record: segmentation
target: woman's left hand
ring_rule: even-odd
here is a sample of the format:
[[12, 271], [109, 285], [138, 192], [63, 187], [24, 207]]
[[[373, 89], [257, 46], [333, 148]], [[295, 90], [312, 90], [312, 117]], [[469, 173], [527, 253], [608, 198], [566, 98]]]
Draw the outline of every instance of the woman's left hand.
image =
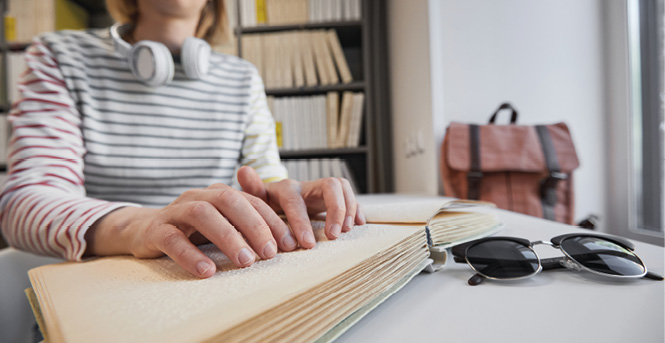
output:
[[288, 179], [272, 183], [264, 184], [255, 170], [250, 167], [244, 166], [238, 170], [238, 181], [244, 191], [264, 200], [276, 213], [284, 213], [301, 247], [309, 249], [314, 247], [316, 243], [309, 216], [326, 211], [325, 233], [328, 239], [334, 240], [343, 232], [348, 232], [355, 225], [364, 225], [366, 221], [359, 207], [349, 181], [343, 178], [325, 178], [312, 181], [300, 182]]

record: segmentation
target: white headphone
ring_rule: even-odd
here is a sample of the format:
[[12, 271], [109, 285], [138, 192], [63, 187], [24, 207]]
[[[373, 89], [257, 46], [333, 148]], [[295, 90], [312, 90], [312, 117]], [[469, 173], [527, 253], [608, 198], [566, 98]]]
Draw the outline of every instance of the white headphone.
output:
[[[132, 46], [122, 38], [121, 34], [127, 31], [131, 26], [116, 24], [109, 29], [116, 51], [126, 57], [133, 75], [139, 80], [148, 86], [157, 87], [168, 85], [174, 77], [174, 61], [168, 48], [162, 43], [151, 41], [140, 41]], [[181, 51], [181, 62], [185, 73], [188, 78], [198, 80], [208, 73], [211, 51], [211, 47], [205, 40], [189, 36], [184, 42]]]

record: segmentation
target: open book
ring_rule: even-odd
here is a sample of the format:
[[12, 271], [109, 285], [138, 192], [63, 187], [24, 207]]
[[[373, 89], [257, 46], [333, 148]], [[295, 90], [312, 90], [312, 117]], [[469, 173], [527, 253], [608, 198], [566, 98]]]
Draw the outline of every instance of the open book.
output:
[[[430, 263], [425, 224], [408, 225], [369, 224], [355, 228], [334, 241], [327, 241], [323, 232], [323, 222], [314, 222], [317, 244], [314, 249], [283, 253], [270, 260], [260, 261], [248, 268], [238, 269], [212, 244], [200, 248], [217, 263], [218, 273], [206, 280], [195, 279], [168, 258], [140, 260], [129, 257], [98, 258], [81, 264], [73, 262], [44, 266], [30, 270], [29, 275], [34, 292], [33, 303], [40, 326], [48, 342], [299, 342], [332, 340], [401, 287]], [[369, 200], [365, 207], [371, 211]]]
[[421, 225], [427, 227], [428, 243], [433, 250], [440, 251], [447, 248], [495, 233], [504, 228], [491, 209], [496, 206], [491, 203], [480, 201], [460, 200], [453, 198], [414, 196], [404, 195], [359, 195], [358, 199], [368, 223], [381, 224]]

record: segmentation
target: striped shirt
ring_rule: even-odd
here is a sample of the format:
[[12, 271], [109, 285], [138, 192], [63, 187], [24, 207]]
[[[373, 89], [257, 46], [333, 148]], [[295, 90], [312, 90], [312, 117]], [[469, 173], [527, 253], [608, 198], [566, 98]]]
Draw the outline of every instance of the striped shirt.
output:
[[169, 85], [158, 89], [145, 86], [132, 75], [127, 61], [114, 50], [110, 32], [106, 30], [68, 31], [44, 34], [36, 38], [26, 52], [27, 69], [18, 85], [22, 97], [14, 103], [9, 116], [13, 129], [9, 152], [9, 176], [0, 195], [0, 227], [5, 238], [12, 246], [35, 253], [80, 260], [86, 248], [85, 233], [94, 222], [111, 211], [124, 206], [164, 207], [187, 189], [206, 187], [214, 183], [230, 184], [239, 165], [248, 165], [254, 168], [265, 182], [283, 179], [287, 174], [280, 161], [275, 139], [274, 121], [268, 109], [262, 81], [255, 67], [248, 62], [234, 56], [212, 53], [209, 73], [199, 81], [186, 78], [181, 65], [176, 64], [174, 81]]

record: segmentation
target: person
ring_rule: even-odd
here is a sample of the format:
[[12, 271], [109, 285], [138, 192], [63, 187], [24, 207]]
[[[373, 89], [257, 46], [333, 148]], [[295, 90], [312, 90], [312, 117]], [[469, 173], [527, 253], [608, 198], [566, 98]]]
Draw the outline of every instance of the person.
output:
[[[19, 86], [21, 97], [14, 103], [10, 114], [13, 130], [9, 153], [9, 176], [0, 195], [0, 225], [4, 236], [12, 246], [36, 253], [80, 261], [83, 257], [129, 254], [141, 259], [167, 255], [193, 275], [204, 279], [216, 273], [215, 264], [195, 246], [212, 241], [237, 267], [249, 267], [257, 258], [270, 259], [280, 250], [311, 249], [316, 243], [308, 215], [326, 211], [325, 235], [331, 240], [365, 221], [348, 180], [329, 178], [306, 182], [289, 180], [279, 159], [274, 130], [274, 121], [267, 106], [263, 83], [255, 67], [241, 58], [209, 51], [209, 43], [214, 44], [229, 33], [223, 0], [107, 0], [107, 8], [119, 24], [110, 29], [48, 33], [37, 36], [26, 52], [27, 69]], [[242, 191], [230, 186], [235, 173]], [[278, 215], [286, 215], [289, 226]]]

